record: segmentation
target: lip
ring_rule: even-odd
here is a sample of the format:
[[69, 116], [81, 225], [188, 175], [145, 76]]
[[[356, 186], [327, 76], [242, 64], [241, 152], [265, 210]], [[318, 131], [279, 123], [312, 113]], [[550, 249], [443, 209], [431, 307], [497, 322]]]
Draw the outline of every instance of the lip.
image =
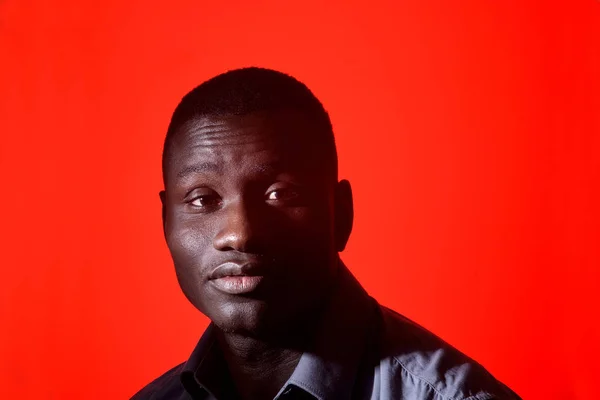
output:
[[250, 293], [256, 289], [263, 279], [263, 276], [256, 276], [239, 275], [235, 276], [226, 276], [210, 280], [211, 284], [219, 291], [229, 294], [239, 294]]
[[251, 292], [255, 290], [264, 278], [263, 274], [264, 268], [262, 263], [247, 263], [225, 262], [216, 267], [211, 273], [209, 277], [210, 283], [219, 291], [229, 294], [242, 294]]

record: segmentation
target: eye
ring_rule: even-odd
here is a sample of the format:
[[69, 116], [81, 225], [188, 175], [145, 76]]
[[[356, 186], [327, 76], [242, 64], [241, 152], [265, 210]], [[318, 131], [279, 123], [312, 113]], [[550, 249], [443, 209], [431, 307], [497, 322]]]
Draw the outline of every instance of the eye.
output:
[[279, 188], [269, 191], [266, 195], [267, 201], [291, 202], [299, 199], [300, 195], [299, 191], [291, 188]]
[[200, 196], [190, 202], [193, 206], [200, 207], [205, 207], [218, 204], [218, 200], [214, 198], [216, 197], [214, 196]]
[[192, 193], [190, 196], [190, 200], [186, 202], [192, 207], [203, 211], [207, 211], [213, 209], [217, 207], [221, 204], [221, 199], [216, 192], [203, 190], [196, 193]]

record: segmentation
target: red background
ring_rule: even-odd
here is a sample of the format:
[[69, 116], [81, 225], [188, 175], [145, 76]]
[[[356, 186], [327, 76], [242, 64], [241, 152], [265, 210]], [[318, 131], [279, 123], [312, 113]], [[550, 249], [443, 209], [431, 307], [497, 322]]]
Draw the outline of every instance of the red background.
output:
[[127, 398], [147, 382], [188, 356], [207, 322], [181, 295], [160, 227], [161, 145], [171, 112], [183, 94], [207, 78], [234, 67], [258, 65], [289, 72], [308, 84], [330, 112], [339, 145], [341, 175], [353, 183], [356, 206], [356, 228], [343, 258], [373, 296], [424, 325], [476, 359], [526, 399], [597, 399], [596, 385], [600, 355], [598, 315], [600, 215], [600, 1], [445, 1], [293, 2], [107, 1], [102, 2], [5, 0], [0, 3], [0, 156], [2, 227], [0, 262], [0, 398], [82, 399]]

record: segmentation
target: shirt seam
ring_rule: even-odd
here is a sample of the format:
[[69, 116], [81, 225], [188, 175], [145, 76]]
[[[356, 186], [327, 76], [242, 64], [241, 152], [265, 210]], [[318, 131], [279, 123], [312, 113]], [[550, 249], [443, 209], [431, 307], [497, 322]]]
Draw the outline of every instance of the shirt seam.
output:
[[[426, 379], [422, 377], [417, 375], [413, 372], [408, 369], [408, 367], [395, 356], [393, 358], [402, 368], [404, 370], [409, 374], [419, 380], [427, 384], [433, 391], [444, 399], [449, 400], [457, 400], [455, 397], [445, 396], [440, 391], [435, 388], [434, 384], [430, 382]], [[486, 394], [482, 397], [478, 394], [463, 398], [463, 400], [489, 400], [493, 399], [493, 395]]]
[[[425, 383], [438, 395], [447, 400], [457, 400], [453, 397], [451, 397], [443, 395], [438, 389], [436, 389], [434, 385], [423, 377], [417, 375], [411, 371], [395, 356], [393, 356], [393, 359], [408, 373], [415, 378]], [[470, 400], [468, 399], [463, 399], [466, 400]], [[476, 399], [471, 399], [474, 400], [478, 400]]]

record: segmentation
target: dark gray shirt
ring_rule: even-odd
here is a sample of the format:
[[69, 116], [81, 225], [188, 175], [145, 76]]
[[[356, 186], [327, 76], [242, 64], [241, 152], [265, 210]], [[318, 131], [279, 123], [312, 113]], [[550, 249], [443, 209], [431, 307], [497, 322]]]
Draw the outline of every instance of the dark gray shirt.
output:
[[[397, 313], [379, 304], [369, 296], [343, 265], [337, 286], [326, 309], [314, 343], [309, 350], [305, 351], [291, 376], [274, 399], [280, 400], [301, 399], [313, 400], [374, 399], [426, 400], [516, 400], [521, 398], [496, 379], [480, 365], [425, 329]], [[188, 360], [162, 375], [133, 396], [133, 400], [184, 400], [195, 399], [218, 400], [234, 398], [235, 392], [214, 334], [215, 327], [211, 324], [204, 333]]]

